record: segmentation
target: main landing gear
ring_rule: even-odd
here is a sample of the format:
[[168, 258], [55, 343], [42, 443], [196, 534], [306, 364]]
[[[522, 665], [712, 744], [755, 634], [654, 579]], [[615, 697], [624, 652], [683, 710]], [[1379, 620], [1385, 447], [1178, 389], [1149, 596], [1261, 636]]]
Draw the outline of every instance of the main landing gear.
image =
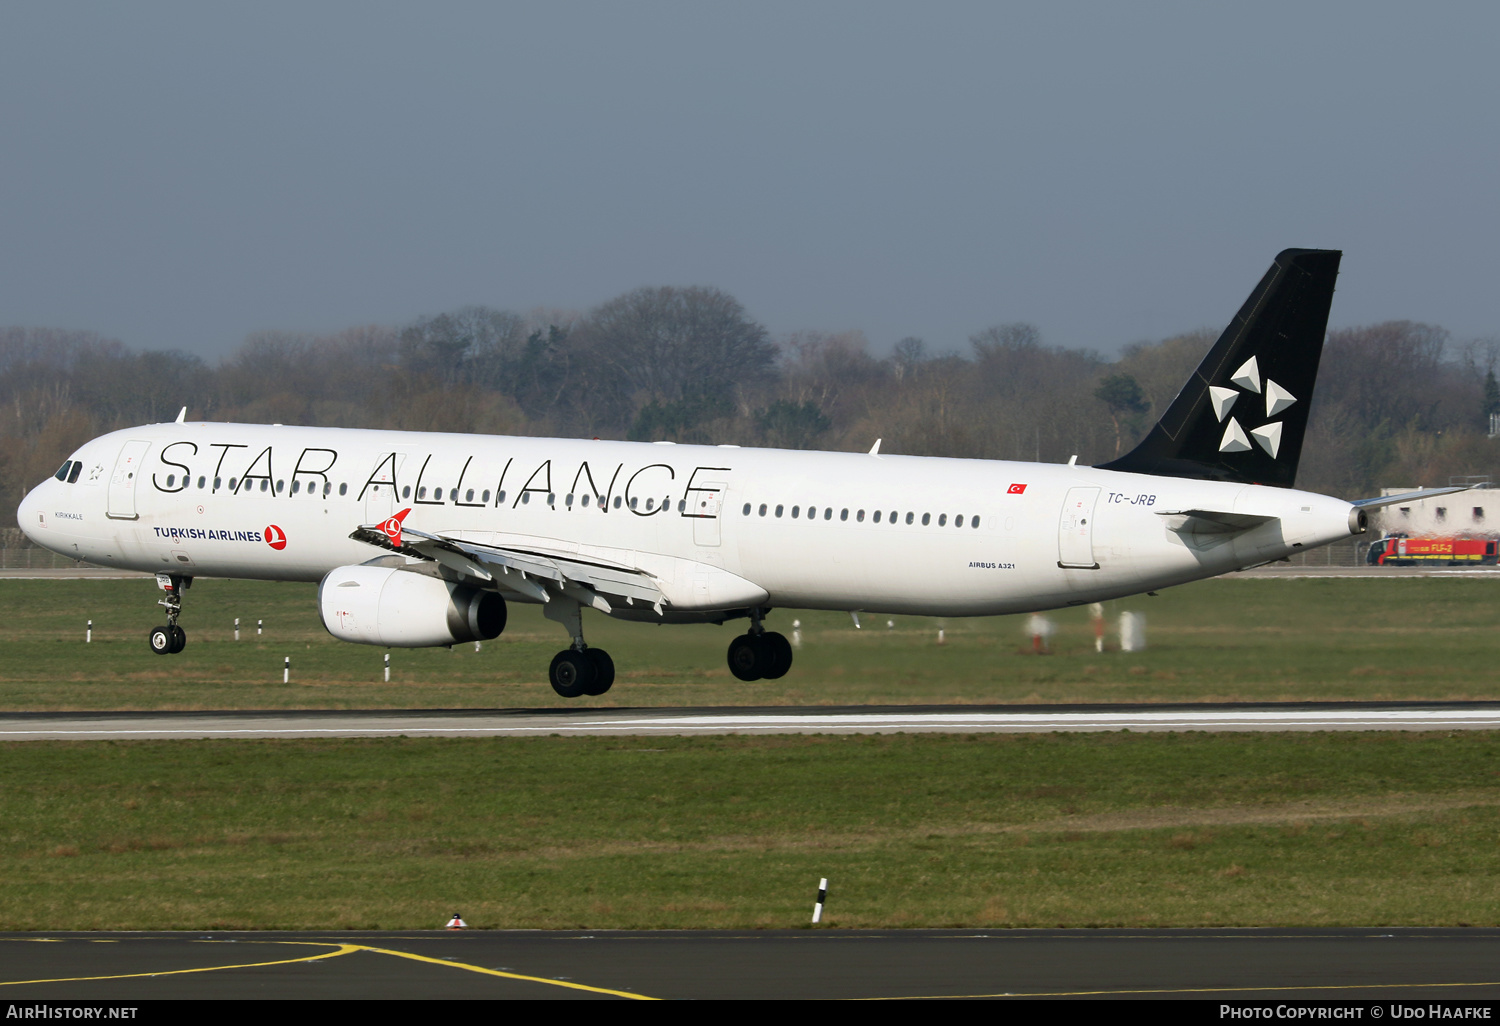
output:
[[168, 622], [165, 626], [153, 627], [149, 635], [149, 644], [153, 653], [160, 655], [181, 653], [186, 643], [186, 632], [176, 623], [182, 608], [181, 593], [191, 587], [192, 578], [173, 574], [156, 574], [157, 584], [167, 595], [157, 603], [166, 609]]
[[575, 600], [560, 596], [545, 604], [543, 610], [545, 616], [560, 623], [568, 630], [572, 640], [572, 646], [560, 652], [553, 658], [549, 671], [549, 680], [555, 692], [562, 698], [574, 698], [586, 695], [597, 696], [607, 693], [614, 682], [615, 670], [612, 659], [605, 650], [587, 647], [582, 633], [580, 604]]
[[751, 612], [752, 625], [749, 632], [734, 639], [729, 645], [727, 659], [729, 668], [735, 677], [746, 682], [764, 679], [780, 679], [790, 670], [793, 660], [793, 651], [787, 639], [780, 633], [766, 631], [761, 623], [763, 612], [757, 608]]

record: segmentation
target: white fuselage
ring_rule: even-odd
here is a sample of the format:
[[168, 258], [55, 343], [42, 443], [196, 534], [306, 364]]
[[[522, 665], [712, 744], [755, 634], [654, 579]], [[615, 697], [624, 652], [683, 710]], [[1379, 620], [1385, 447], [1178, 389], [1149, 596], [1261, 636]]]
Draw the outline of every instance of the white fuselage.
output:
[[[316, 581], [335, 568], [364, 562], [382, 553], [349, 534], [410, 506], [407, 527], [491, 545], [577, 555], [642, 569], [657, 579], [680, 615], [755, 605], [942, 615], [1002, 614], [1091, 602], [1173, 585], [1268, 561], [1349, 536], [1352, 505], [1336, 498], [1290, 489], [1130, 474], [1069, 465], [625, 442], [208, 423], [170, 423], [118, 431], [87, 443], [72, 457], [83, 465], [75, 483], [48, 478], [20, 506], [18, 521], [30, 539], [54, 551], [106, 566], [186, 576]], [[1186, 531], [1179, 510], [1209, 510], [1268, 520], [1247, 530]]]

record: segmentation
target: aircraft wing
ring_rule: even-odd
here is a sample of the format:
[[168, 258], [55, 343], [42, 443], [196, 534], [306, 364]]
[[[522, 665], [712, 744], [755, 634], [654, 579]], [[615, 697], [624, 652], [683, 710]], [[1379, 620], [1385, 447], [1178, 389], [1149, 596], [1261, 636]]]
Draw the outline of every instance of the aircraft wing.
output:
[[667, 599], [652, 575], [641, 569], [600, 559], [486, 544], [429, 533], [400, 525], [400, 544], [380, 527], [360, 527], [350, 537], [388, 550], [437, 562], [457, 573], [484, 583], [492, 583], [544, 603], [561, 594], [606, 613], [612, 612], [612, 599], [631, 605], [641, 601], [660, 612]]

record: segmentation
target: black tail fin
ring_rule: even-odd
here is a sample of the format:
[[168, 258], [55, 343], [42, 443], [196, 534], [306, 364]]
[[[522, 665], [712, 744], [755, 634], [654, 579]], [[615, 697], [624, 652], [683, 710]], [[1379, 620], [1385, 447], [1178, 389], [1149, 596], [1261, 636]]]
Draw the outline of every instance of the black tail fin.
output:
[[1290, 249], [1281, 252], [1223, 334], [1144, 440], [1129, 453], [1100, 467], [1105, 469], [1166, 476], [1233, 481], [1291, 487], [1295, 479], [1340, 260], [1341, 251]]

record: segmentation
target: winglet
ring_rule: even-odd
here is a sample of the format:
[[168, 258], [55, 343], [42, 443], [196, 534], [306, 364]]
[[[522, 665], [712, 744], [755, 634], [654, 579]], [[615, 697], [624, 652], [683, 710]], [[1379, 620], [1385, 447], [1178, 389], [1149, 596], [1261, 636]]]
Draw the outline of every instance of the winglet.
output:
[[401, 546], [402, 524], [406, 516], [411, 512], [412, 508], [408, 507], [384, 521], [379, 528], [391, 541], [394, 547], [398, 548]]
[[868, 455], [878, 455], [882, 439], [878, 437], [869, 451]]
[[187, 407], [185, 406], [181, 408], [181, 409], [175, 420], [175, 423], [181, 424], [185, 423], [185, 419], [187, 411]]

